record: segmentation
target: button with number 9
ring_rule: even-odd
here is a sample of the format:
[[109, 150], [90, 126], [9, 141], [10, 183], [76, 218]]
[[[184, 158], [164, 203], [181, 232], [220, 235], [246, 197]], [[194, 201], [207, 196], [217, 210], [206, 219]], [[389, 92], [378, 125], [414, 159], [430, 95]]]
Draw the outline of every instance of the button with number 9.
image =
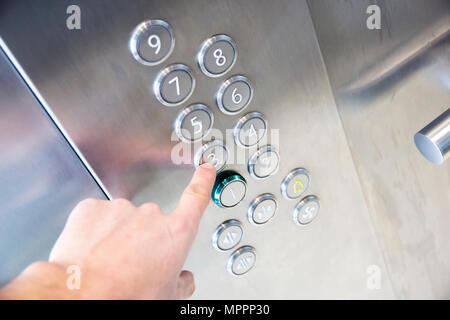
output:
[[206, 75], [210, 77], [218, 77], [224, 74], [231, 69], [235, 62], [236, 61], [237, 53], [235, 44], [231, 37], [222, 34], [220, 35], [216, 35], [204, 41], [201, 46], [197, 54], [196, 59], [200, 69]]
[[162, 20], [150, 20], [141, 23], [134, 29], [129, 42], [129, 48], [135, 60], [145, 65], [150, 65], [148, 66], [156, 65], [167, 59], [173, 50], [175, 44], [175, 40], [173, 34], [172, 29], [168, 23]]

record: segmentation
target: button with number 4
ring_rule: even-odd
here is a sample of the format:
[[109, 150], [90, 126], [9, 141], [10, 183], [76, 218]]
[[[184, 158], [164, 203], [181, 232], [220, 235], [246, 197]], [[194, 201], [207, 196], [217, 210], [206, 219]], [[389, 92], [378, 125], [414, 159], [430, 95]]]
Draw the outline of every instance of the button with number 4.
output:
[[219, 109], [225, 114], [231, 115], [236, 114], [240, 112], [246, 108], [249, 104], [252, 98], [253, 94], [253, 90], [248, 79], [244, 76], [240, 75], [236, 75], [223, 82], [219, 88], [216, 94], [216, 102]]
[[184, 109], [177, 117], [175, 121], [175, 131], [177, 135], [182, 141], [187, 142], [193, 142], [201, 139], [207, 135], [211, 129], [213, 122], [213, 116], [206, 105], [202, 104], [194, 104]]
[[295, 224], [302, 226], [306, 225], [312, 222], [316, 218], [319, 213], [320, 209], [320, 205], [319, 200], [316, 196], [311, 195], [302, 199], [295, 207], [293, 213], [293, 219]]
[[236, 61], [237, 53], [235, 44], [231, 37], [222, 34], [220, 35], [216, 35], [204, 41], [201, 46], [197, 54], [196, 59], [200, 69], [206, 75], [210, 77], [218, 77], [224, 74], [231, 69], [235, 62]]
[[195, 80], [189, 67], [183, 64], [173, 64], [162, 70], [157, 76], [153, 84], [153, 90], [156, 97], [161, 103], [167, 106], [176, 106], [181, 104], [187, 100], [192, 95], [195, 85]]
[[129, 48], [135, 60], [145, 65], [150, 65], [148, 66], [156, 65], [167, 59], [173, 50], [175, 42], [173, 35], [172, 29], [168, 23], [162, 20], [150, 20], [140, 24], [134, 29], [129, 42]]
[[240, 118], [234, 127], [233, 131], [235, 143], [242, 147], [250, 147], [256, 145], [264, 136], [267, 130], [267, 123], [262, 113], [256, 112], [251, 112]]

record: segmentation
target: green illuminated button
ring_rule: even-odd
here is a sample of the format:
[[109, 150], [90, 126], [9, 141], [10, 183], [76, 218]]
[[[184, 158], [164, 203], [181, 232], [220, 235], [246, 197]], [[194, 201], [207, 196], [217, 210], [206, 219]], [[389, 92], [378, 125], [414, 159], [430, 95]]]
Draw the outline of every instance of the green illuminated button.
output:
[[212, 192], [212, 199], [219, 207], [226, 208], [234, 207], [245, 198], [247, 187], [246, 180], [239, 174], [233, 171], [226, 170], [222, 172], [217, 175], [215, 183]]

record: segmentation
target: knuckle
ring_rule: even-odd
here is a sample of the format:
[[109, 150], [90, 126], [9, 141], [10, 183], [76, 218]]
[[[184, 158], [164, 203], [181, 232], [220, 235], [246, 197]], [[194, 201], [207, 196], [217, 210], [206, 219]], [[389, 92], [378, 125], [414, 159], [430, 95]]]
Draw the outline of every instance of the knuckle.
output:
[[189, 185], [186, 190], [187, 193], [196, 196], [207, 198], [209, 199], [210, 194], [211, 190], [201, 184], [194, 183]]
[[77, 207], [92, 207], [97, 206], [100, 200], [92, 198], [88, 198], [83, 200], [78, 203]]
[[113, 200], [112, 203], [114, 206], [123, 207], [128, 207], [132, 206], [132, 203], [128, 200], [123, 198], [120, 198]]
[[146, 203], [140, 206], [140, 210], [141, 209], [146, 212], [159, 212], [161, 211], [160, 207], [156, 203], [150, 202], [151, 203]]

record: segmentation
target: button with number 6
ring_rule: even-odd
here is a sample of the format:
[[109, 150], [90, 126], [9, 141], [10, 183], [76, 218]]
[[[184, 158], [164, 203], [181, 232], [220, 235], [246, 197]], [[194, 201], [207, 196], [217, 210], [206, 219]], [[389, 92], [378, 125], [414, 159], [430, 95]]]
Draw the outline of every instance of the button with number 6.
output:
[[224, 74], [231, 69], [235, 62], [236, 61], [237, 53], [235, 44], [231, 37], [222, 34], [211, 37], [203, 42], [197, 54], [196, 59], [200, 69], [206, 75], [210, 77], [218, 77]]
[[246, 108], [249, 104], [252, 98], [253, 94], [253, 90], [248, 79], [244, 76], [240, 75], [235, 75], [222, 83], [218, 90], [216, 94], [216, 102], [219, 109], [225, 114], [231, 115], [236, 114], [240, 112]]
[[153, 91], [158, 101], [167, 106], [176, 106], [181, 104], [187, 100], [192, 95], [195, 85], [195, 80], [189, 67], [183, 64], [173, 64], [159, 72], [153, 84]]

